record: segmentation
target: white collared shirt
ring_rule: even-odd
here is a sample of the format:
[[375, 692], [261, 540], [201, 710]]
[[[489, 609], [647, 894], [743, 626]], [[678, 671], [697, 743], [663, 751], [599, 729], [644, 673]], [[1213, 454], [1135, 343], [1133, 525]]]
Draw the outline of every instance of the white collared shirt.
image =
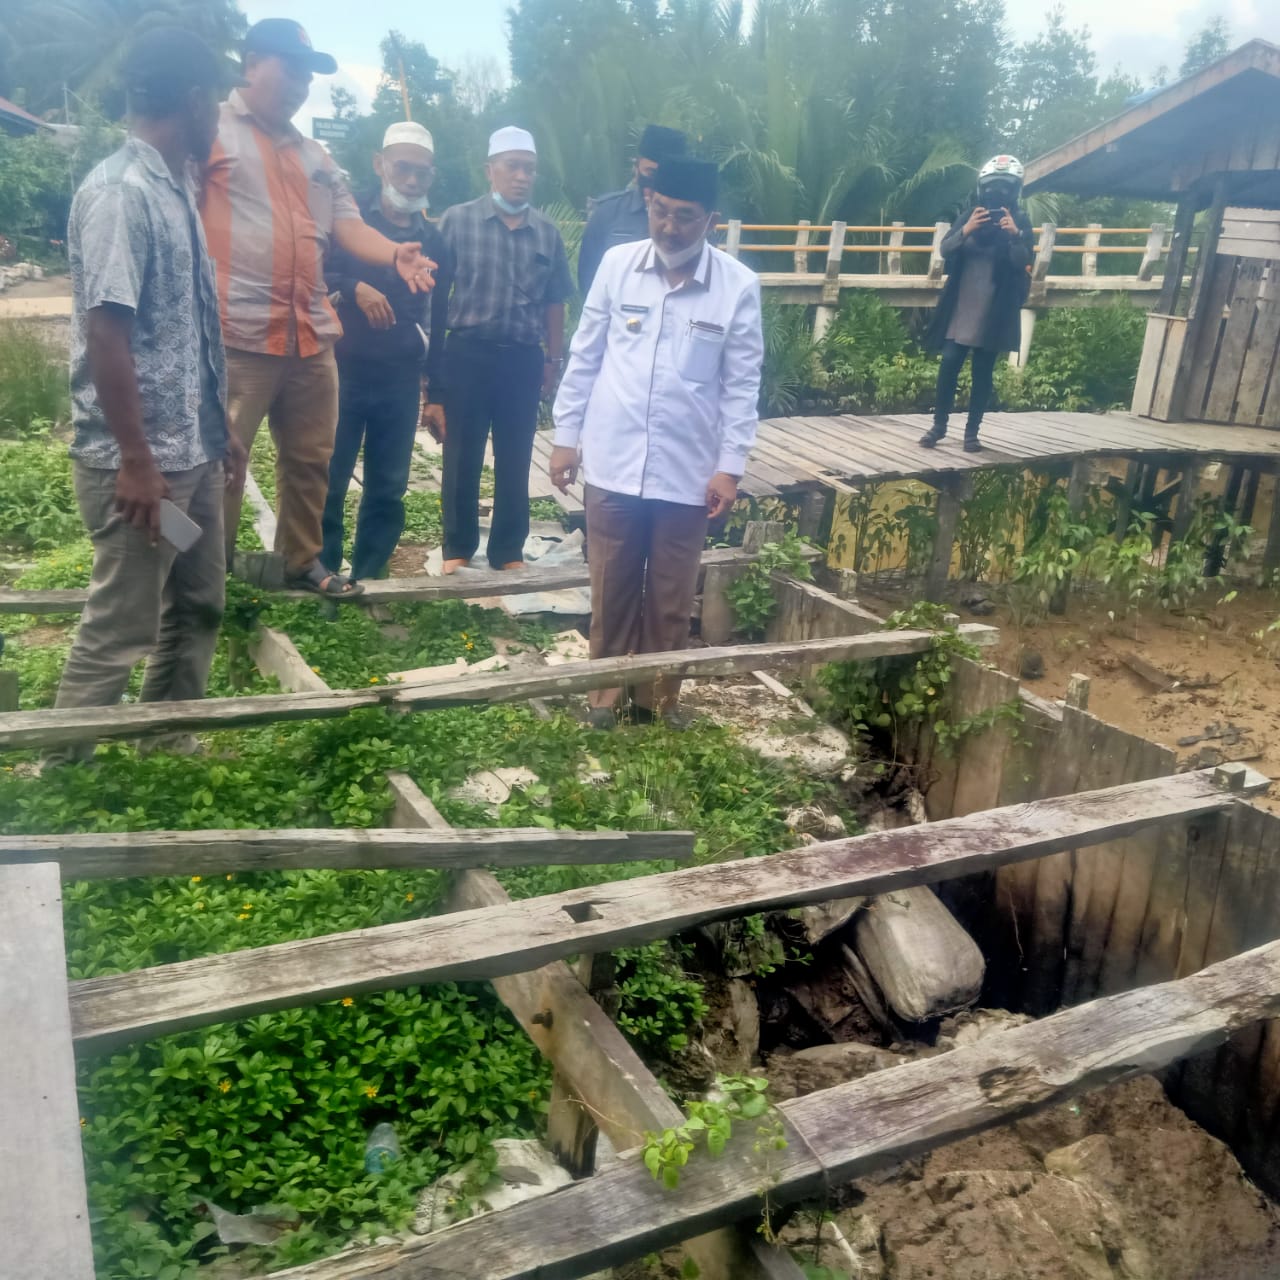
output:
[[606, 253], [588, 294], [554, 406], [555, 445], [582, 448], [584, 479], [593, 486], [618, 493], [697, 506], [705, 505], [708, 482], [717, 471], [741, 478], [756, 433], [763, 348], [759, 279], [754, 272], [720, 251], [705, 245], [693, 278], [674, 288], [667, 284], [651, 240], [618, 246]]

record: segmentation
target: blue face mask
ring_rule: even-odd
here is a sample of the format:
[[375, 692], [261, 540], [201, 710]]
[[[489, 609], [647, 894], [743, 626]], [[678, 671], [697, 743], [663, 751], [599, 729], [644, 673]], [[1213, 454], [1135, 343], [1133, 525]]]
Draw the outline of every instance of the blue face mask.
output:
[[497, 207], [504, 213], [513, 216], [521, 214], [530, 207], [530, 202], [526, 200], [522, 203], [516, 204], [509, 201], [496, 191], [492, 193], [492, 198]]

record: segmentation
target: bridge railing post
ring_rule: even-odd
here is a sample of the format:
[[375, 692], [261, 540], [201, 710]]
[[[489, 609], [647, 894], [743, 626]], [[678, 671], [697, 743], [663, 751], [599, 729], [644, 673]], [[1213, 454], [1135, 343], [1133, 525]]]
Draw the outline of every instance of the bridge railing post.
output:
[[811, 221], [803, 218], [798, 225], [796, 240], [796, 250], [794, 256], [794, 271], [799, 274], [807, 274], [809, 270], [809, 254], [806, 249], [809, 244]]
[[737, 260], [740, 256], [740, 250], [742, 227], [741, 220], [733, 219], [728, 223], [725, 247], [725, 252], [731, 257]]
[[934, 234], [930, 250], [930, 261], [928, 271], [928, 280], [932, 282], [941, 282], [945, 264], [941, 252], [942, 241], [950, 228], [950, 224], [944, 221], [940, 221], [935, 224]]
[[1157, 263], [1164, 251], [1165, 225], [1161, 223], [1154, 223], [1151, 227], [1137, 275], [1138, 281], [1151, 281]]
[[895, 221], [892, 225], [894, 229], [890, 233], [888, 244], [889, 250], [887, 257], [887, 273], [891, 275], [902, 275], [902, 250], [904, 243], [904, 231], [905, 223], [901, 221]]
[[1045, 306], [1047, 294], [1047, 280], [1056, 240], [1056, 223], [1046, 221], [1041, 228], [1041, 236], [1033, 266], [1028, 306], [1033, 308]]
[[828, 250], [828, 254], [822, 293], [822, 304], [835, 307], [839, 302], [840, 277], [847, 224], [841, 221], [832, 222]]
[[1092, 278], [1097, 276], [1098, 256], [1096, 250], [1101, 246], [1101, 223], [1090, 223], [1084, 241], [1085, 251], [1082, 255], [1082, 276]]

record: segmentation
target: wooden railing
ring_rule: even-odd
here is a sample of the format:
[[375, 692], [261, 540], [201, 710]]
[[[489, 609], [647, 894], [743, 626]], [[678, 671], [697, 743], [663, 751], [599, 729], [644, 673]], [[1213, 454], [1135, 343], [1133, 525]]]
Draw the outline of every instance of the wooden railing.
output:
[[[944, 266], [939, 247], [950, 225], [942, 221], [930, 226], [911, 226], [898, 222], [887, 225], [817, 224], [748, 224], [734, 219], [718, 227], [724, 251], [758, 269], [763, 287], [783, 291], [783, 301], [835, 306], [843, 288], [871, 288], [896, 305], [928, 306], [943, 284]], [[1169, 232], [1162, 223], [1144, 227], [1106, 227], [1099, 224], [1061, 228], [1048, 221], [1035, 229], [1036, 241], [1029, 306], [1088, 305], [1106, 301], [1118, 293], [1129, 294], [1138, 305], [1150, 304], [1161, 288], [1161, 263], [1169, 249]], [[1099, 257], [1117, 255], [1128, 261], [1115, 265], [1132, 267], [1130, 271], [1100, 272]], [[790, 255], [789, 270], [776, 261], [779, 255]]]

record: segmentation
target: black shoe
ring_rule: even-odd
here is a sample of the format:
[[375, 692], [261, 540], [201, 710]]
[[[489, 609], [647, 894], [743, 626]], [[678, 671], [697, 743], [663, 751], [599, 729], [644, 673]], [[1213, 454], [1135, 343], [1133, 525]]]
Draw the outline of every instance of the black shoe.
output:
[[965, 437], [962, 448], [966, 453], [976, 453], [984, 451], [984, 447], [976, 435]]
[[920, 437], [918, 444], [922, 447], [928, 449], [933, 449], [945, 436], [945, 430], [940, 430], [935, 427]]
[[591, 707], [588, 713], [587, 722], [590, 728], [603, 731], [611, 731], [617, 727], [618, 719], [617, 710], [613, 707], [602, 707]]

